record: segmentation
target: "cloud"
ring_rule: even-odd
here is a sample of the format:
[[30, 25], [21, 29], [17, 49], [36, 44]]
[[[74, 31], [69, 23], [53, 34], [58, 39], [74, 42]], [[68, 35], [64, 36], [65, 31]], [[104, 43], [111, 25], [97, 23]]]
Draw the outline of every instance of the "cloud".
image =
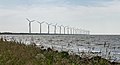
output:
[[12, 1], [8, 0], [0, 0], [0, 3], [2, 7], [10, 8], [14, 7], [25, 6], [36, 6], [34, 5], [39, 6], [106, 6], [107, 4], [107, 3], [115, 1], [116, 0], [10, 0]]
[[[23, 6], [16, 8], [1, 8], [0, 11], [0, 31], [5, 31], [22, 32], [27, 32], [28, 30], [28, 22], [25, 18], [33, 19], [41, 21], [45, 21], [51, 23], [57, 23], [61, 25], [61, 24], [65, 25], [69, 25], [75, 27], [83, 28], [86, 29], [91, 30], [92, 33], [120, 33], [119, 29], [117, 28], [120, 28], [119, 24], [120, 18], [119, 20], [120, 14], [120, 2], [116, 0], [110, 2], [108, 2], [107, 5], [108, 6], [94, 7], [79, 6], [72, 6], [74, 7], [68, 6], [50, 6], [40, 7], [36, 5], [24, 7]], [[35, 32], [39, 32], [39, 25], [37, 23], [33, 23], [32, 31]], [[46, 26], [43, 27], [46, 28]]]

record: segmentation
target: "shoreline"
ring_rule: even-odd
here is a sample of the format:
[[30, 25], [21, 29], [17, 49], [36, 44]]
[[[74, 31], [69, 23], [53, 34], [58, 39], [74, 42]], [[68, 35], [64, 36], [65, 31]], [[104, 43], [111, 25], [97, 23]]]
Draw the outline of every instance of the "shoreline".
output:
[[[56, 51], [58, 50], [54, 50], [50, 48], [45, 49], [41, 49], [44, 47], [39, 48], [38, 46], [37, 48], [35, 44], [29, 45], [25, 45], [25, 44], [12, 41], [3, 41], [3, 39], [1, 39], [0, 42], [0, 50], [1, 48], [0, 58], [3, 58], [1, 59], [0, 60], [5, 59], [7, 60], [3, 60], [3, 65], [5, 65], [13, 63], [12, 65], [21, 64], [28, 65], [30, 61], [32, 65], [40, 65], [42, 62], [42, 65], [64, 65], [62, 64], [69, 65], [80, 65], [78, 64], [87, 65], [85, 64], [90, 65], [94, 65], [92, 64], [99, 65], [120, 65], [120, 63], [116, 62], [110, 62], [110, 61], [105, 59], [98, 56], [93, 57], [89, 59], [90, 58], [85, 57], [87, 58], [81, 58], [80, 56], [76, 55], [72, 54], [74, 55], [69, 55], [68, 52], [63, 51], [61, 52]], [[42, 60], [46, 60], [47, 61], [42, 61]], [[15, 61], [17, 62], [12, 62]], [[10, 57], [12, 58], [9, 58]], [[13, 59], [15, 60], [12, 60]], [[37, 61], [34, 61], [35, 60]]]

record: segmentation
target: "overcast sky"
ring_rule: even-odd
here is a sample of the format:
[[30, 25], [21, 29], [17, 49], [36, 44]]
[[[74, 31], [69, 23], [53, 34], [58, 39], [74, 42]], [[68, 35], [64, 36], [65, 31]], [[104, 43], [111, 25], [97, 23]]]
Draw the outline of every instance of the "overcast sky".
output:
[[[25, 19], [28, 18], [31, 20], [33, 20], [33, 19], [41, 22], [44, 21], [55, 24], [56, 23], [60, 25], [70, 26], [73, 27], [80, 28], [88, 30], [90, 30], [92, 34], [120, 34], [120, 0], [0, 0], [0, 32], [28, 32], [28, 21]], [[39, 32], [39, 24], [35, 22], [33, 23], [32, 24], [32, 32]], [[47, 29], [45, 24], [43, 24], [42, 29], [43, 32], [47, 32]], [[53, 27], [51, 25], [51, 32], [53, 31]]]

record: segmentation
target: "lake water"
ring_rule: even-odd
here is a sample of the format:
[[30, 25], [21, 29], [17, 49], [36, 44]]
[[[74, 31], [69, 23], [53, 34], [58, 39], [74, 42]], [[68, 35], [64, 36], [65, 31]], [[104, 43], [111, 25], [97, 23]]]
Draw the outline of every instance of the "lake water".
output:
[[25, 43], [27, 45], [33, 43], [34, 43], [39, 47], [44, 46], [45, 49], [50, 47], [51, 48], [55, 50], [62, 51], [67, 51], [71, 54], [76, 54], [81, 56], [84, 54], [82, 54], [84, 51], [85, 55], [86, 55], [90, 57], [95, 56], [97, 55], [110, 60], [111, 61], [113, 61], [120, 62], [120, 36], [118, 35], [0, 35], [0, 39], [1, 37], [7, 40], [8, 41], [15, 41]]

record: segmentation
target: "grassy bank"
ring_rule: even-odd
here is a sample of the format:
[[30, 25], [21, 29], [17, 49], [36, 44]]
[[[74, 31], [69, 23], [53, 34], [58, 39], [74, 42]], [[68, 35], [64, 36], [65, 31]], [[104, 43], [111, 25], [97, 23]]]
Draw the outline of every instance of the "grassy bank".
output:
[[94, 57], [90, 59], [86, 58], [82, 58], [76, 55], [70, 55], [66, 52], [62, 51], [64, 52], [59, 52], [51, 50], [53, 49], [48, 48], [47, 50], [43, 50], [39, 48], [34, 45], [26, 45], [21, 43], [13, 42], [3, 41], [1, 38], [0, 43], [0, 65], [120, 65], [120, 64], [116, 63], [109, 62], [109, 61], [100, 57]]

